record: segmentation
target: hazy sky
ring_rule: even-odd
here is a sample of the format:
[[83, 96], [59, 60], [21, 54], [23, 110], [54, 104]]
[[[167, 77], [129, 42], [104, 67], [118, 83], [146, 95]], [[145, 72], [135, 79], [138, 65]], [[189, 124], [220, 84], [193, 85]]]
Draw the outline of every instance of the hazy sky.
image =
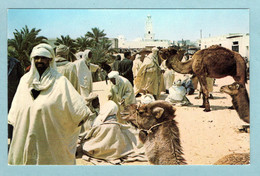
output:
[[41, 29], [40, 35], [50, 38], [60, 37], [62, 35], [68, 35], [72, 38], [83, 36], [94, 27], [97, 27], [102, 30], [111, 38], [117, 37], [123, 34], [128, 41], [138, 38], [144, 38], [145, 26], [145, 22], [148, 14], [152, 15], [153, 29], [156, 39], [180, 40], [182, 39], [194, 41], [200, 39], [200, 31], [202, 28], [202, 36], [205, 37], [222, 35], [230, 33], [249, 33], [249, 11], [246, 9], [8, 9], [8, 38], [13, 38], [13, 33], [16, 29], [20, 30], [27, 25], [30, 29], [34, 28]]

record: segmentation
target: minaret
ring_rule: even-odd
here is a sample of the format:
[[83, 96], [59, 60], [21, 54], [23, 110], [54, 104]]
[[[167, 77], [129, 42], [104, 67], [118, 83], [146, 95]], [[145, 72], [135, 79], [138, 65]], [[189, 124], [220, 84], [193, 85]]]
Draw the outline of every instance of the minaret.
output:
[[148, 15], [146, 21], [145, 34], [144, 38], [145, 36], [145, 40], [154, 40], [154, 35], [156, 34], [153, 33], [153, 29], [151, 15]]

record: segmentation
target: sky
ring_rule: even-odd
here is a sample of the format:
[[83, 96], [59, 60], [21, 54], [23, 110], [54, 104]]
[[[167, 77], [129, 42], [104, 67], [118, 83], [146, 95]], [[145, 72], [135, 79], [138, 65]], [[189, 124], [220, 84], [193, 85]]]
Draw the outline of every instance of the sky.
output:
[[13, 33], [16, 28], [19, 32], [26, 25], [30, 28], [42, 29], [39, 35], [49, 38], [55, 38], [68, 35], [75, 39], [84, 35], [93, 28], [97, 27], [105, 32], [109, 38], [116, 38], [120, 35], [124, 36], [126, 40], [131, 41], [137, 38], [144, 38], [145, 28], [145, 23], [148, 15], [151, 15], [153, 26], [153, 30], [155, 34], [155, 39], [164, 39], [177, 41], [181, 39], [195, 41], [200, 39], [200, 30], [202, 30], [202, 38], [224, 35], [231, 33], [249, 33], [249, 9], [8, 9], [8, 38], [13, 38]]

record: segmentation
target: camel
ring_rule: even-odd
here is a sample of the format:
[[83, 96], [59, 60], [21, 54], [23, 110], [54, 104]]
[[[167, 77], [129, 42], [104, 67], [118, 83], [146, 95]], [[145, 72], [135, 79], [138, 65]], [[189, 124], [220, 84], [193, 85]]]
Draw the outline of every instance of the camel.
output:
[[174, 119], [175, 115], [174, 114], [176, 110], [171, 104], [165, 101], [158, 100], [148, 104], [141, 104], [140, 106], [135, 104], [131, 105], [129, 109], [130, 114], [124, 119], [131, 123], [140, 130], [139, 134], [139, 138], [144, 145], [145, 149], [145, 153], [150, 163], [156, 165], [185, 165], [186, 162], [182, 155], [183, 155], [182, 148], [180, 144], [180, 139], [179, 130], [177, 124]]
[[185, 62], [181, 62], [179, 59], [183, 57], [184, 51], [177, 51], [173, 48], [162, 49], [158, 52], [161, 59], [167, 60], [166, 63], [167, 67], [174, 70], [179, 73], [184, 74], [193, 74], [197, 76], [199, 80], [202, 89], [203, 97], [203, 104], [199, 107], [203, 107], [205, 112], [210, 112], [210, 105], [208, 100], [209, 94], [207, 87], [206, 81], [206, 77], [217, 78], [222, 78], [228, 76], [233, 76], [234, 80], [244, 85], [245, 85], [246, 81], [246, 64], [244, 60], [240, 54], [223, 47], [216, 45], [214, 45], [208, 48], [200, 50], [195, 53], [191, 59]]
[[234, 154], [230, 154], [223, 157], [214, 163], [214, 165], [243, 165], [250, 164], [250, 154], [248, 153], [232, 153]]
[[[249, 112], [249, 97], [246, 89], [244, 85], [240, 83], [236, 82], [235, 82], [232, 84], [223, 86], [220, 88], [220, 92], [223, 92], [229, 94], [232, 98], [232, 102], [233, 106], [237, 112], [240, 118], [241, 119], [245, 122], [249, 124], [250, 123]], [[249, 125], [244, 125], [242, 129], [239, 130], [247, 132], [249, 127]]]

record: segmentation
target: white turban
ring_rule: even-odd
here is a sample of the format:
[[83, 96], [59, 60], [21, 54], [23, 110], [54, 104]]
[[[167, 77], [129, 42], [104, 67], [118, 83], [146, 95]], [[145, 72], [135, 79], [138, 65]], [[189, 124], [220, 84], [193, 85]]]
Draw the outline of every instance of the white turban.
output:
[[106, 118], [109, 116], [116, 115], [118, 111], [118, 107], [116, 103], [114, 101], [110, 100], [102, 106], [100, 110], [100, 113], [95, 120], [93, 124], [93, 126], [96, 126], [102, 124], [104, 121], [105, 123]]
[[57, 55], [66, 56], [69, 54], [69, 47], [66, 46], [62, 44], [61, 43], [58, 47], [57, 45], [56, 52]]
[[31, 59], [37, 56], [41, 56], [53, 59], [55, 56], [53, 48], [49, 45], [44, 43], [40, 44], [39, 44], [33, 48], [33, 49], [30, 56]]
[[142, 95], [141, 98], [141, 103], [144, 104], [148, 104], [155, 101], [154, 97], [152, 96], [154, 95], [148, 94], [144, 95]]
[[119, 76], [119, 72], [117, 71], [111, 71], [108, 75], [108, 77], [109, 79], [114, 78], [116, 78], [116, 80]]

